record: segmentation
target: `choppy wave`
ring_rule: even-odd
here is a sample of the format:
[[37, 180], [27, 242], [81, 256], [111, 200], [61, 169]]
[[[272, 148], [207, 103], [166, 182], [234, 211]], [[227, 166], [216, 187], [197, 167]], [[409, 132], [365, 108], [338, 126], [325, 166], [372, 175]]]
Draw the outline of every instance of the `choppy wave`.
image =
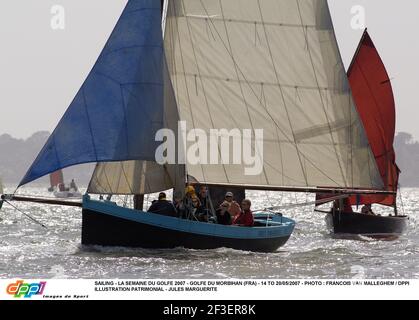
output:
[[[167, 250], [153, 250], [91, 246], [87, 247], [80, 245], [81, 231], [81, 209], [36, 204], [18, 203], [18, 207], [46, 225], [48, 230], [35, 224], [6, 204], [0, 212], [0, 278], [178, 278], [350, 278], [361, 275], [367, 278], [419, 278], [419, 232], [417, 226], [417, 210], [419, 206], [419, 189], [404, 189], [402, 193], [403, 199], [403, 211], [410, 216], [409, 227], [405, 235], [395, 241], [388, 242], [371, 240], [363, 238], [356, 240], [334, 239], [327, 232], [323, 215], [313, 212], [312, 206], [287, 210], [284, 214], [296, 220], [297, 224], [296, 230], [286, 245], [277, 252], [268, 254], [237, 251], [223, 248], [215, 250], [190, 250], [182, 248]], [[255, 209], [313, 200], [312, 195], [269, 192], [250, 192], [249, 196], [253, 201]], [[22, 193], [34, 195], [47, 195], [46, 187], [40, 186], [22, 189]]]

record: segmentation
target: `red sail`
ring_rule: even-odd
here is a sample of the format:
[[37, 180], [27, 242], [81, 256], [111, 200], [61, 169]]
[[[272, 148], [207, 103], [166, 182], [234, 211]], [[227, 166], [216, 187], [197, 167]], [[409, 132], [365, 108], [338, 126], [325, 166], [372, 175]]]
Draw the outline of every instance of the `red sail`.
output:
[[[397, 192], [398, 180], [400, 171], [397, 166], [395, 160], [395, 152], [393, 147], [395, 132], [395, 105], [391, 81], [383, 63], [367, 31], [365, 31], [351, 65], [348, 71], [348, 77], [357, 109], [362, 121], [373, 153], [384, 184], [387, 190]], [[365, 196], [351, 197], [344, 203], [353, 205], [372, 204], [380, 204], [390, 206], [396, 206], [396, 196], [391, 195], [387, 196], [383, 195]], [[322, 199], [330, 197], [330, 195], [317, 194], [317, 199]]]
[[60, 170], [59, 170], [55, 172], [50, 174], [50, 183], [51, 187], [55, 187], [59, 184], [60, 184], [64, 183], [63, 172]]
[[[362, 121], [381, 176], [388, 191], [397, 191], [399, 173], [400, 173], [395, 161], [395, 153], [393, 145], [394, 141], [396, 120], [395, 104], [391, 82], [387, 72], [378, 52], [375, 47], [367, 31], [365, 31], [351, 65], [348, 71], [348, 77], [357, 109]], [[392, 195], [388, 196], [379, 196], [364, 196], [360, 198], [352, 197], [350, 201], [352, 205], [361, 204], [371, 204], [376, 203], [389, 206], [396, 205], [396, 197]]]

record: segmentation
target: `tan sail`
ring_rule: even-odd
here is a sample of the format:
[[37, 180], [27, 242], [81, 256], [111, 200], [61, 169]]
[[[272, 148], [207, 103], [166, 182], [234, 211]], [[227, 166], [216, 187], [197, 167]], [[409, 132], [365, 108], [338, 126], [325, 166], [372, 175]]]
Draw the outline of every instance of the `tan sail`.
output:
[[188, 173], [202, 183], [235, 184], [278, 186], [311, 186], [381, 188], [382, 183], [358, 115], [355, 108], [338, 48], [331, 19], [326, 0], [171, 0], [169, 4], [166, 26], [165, 46], [169, 68], [181, 119], [186, 121], [188, 130], [198, 128], [209, 132], [212, 128], [264, 129], [263, 148], [264, 170], [259, 176], [244, 175], [243, 165], [187, 165]]
[[[135, 194], [139, 195], [152, 193], [173, 188], [177, 190], [183, 190], [186, 182], [186, 173], [184, 165], [173, 165], [173, 164], [162, 166], [154, 162], [134, 160], [134, 161], [98, 163], [93, 174], [88, 187], [88, 193], [97, 194], [120, 194], [124, 195]], [[165, 127], [170, 129], [176, 132], [179, 118], [175, 100], [170, 80], [166, 72], [165, 79], [167, 84], [165, 88], [165, 98], [164, 117]]]
[[[181, 189], [185, 186], [185, 181], [182, 177], [182, 173], [177, 167], [173, 166], [163, 167], [154, 162], [140, 161], [128, 161], [122, 162], [105, 163], [97, 165], [89, 186], [88, 193], [105, 194], [147, 194], [169, 189], [174, 188]], [[179, 180], [175, 177], [181, 177]]]
[[[167, 83], [166, 111], [170, 114], [167, 119], [179, 119], [186, 122], [187, 131], [200, 128], [209, 136], [212, 129], [238, 129], [241, 133], [247, 129], [263, 129], [263, 151], [256, 147], [254, 135], [249, 139], [241, 135], [242, 143], [252, 147], [252, 154], [263, 160], [263, 170], [257, 175], [246, 175], [245, 164], [210, 164], [209, 155], [207, 163], [186, 164], [185, 171], [198, 182], [221, 185], [245, 185], [249, 188], [310, 187], [381, 189], [383, 184], [353, 100], [335, 36], [326, 0], [169, 0], [165, 25], [165, 47], [170, 79]], [[127, 179], [130, 188], [124, 183], [106, 183], [104, 176], [114, 177], [117, 182], [124, 174], [122, 169], [130, 164], [100, 164], [94, 174], [89, 189], [90, 193], [142, 193], [148, 191], [157, 191], [173, 187], [165, 167], [150, 164], [150, 178], [137, 180], [145, 175], [139, 161]], [[153, 181], [153, 188], [144, 188], [145, 181]], [[229, 139], [230, 151], [234, 146], [234, 139]], [[185, 146], [186, 150], [194, 143], [190, 142]], [[174, 97], [170, 95], [173, 85]], [[175, 128], [174, 122], [168, 127]]]

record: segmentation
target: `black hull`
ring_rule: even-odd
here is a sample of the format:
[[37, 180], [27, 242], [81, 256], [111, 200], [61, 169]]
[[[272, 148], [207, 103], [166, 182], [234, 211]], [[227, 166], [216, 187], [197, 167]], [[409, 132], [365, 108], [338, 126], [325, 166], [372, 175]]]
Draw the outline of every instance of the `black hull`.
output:
[[355, 235], [361, 235], [376, 239], [388, 239], [397, 238], [403, 233], [406, 228], [408, 218], [405, 216], [378, 216], [361, 214], [357, 213], [335, 212], [327, 215], [326, 219], [329, 228], [334, 234]]
[[193, 249], [214, 249], [224, 247], [239, 250], [259, 252], [273, 252], [286, 243], [290, 236], [262, 239], [239, 239], [210, 236], [184, 232], [132, 221], [108, 215], [87, 209], [83, 209], [82, 218], [82, 245], [89, 245], [135, 247], [158, 249], [182, 247]]

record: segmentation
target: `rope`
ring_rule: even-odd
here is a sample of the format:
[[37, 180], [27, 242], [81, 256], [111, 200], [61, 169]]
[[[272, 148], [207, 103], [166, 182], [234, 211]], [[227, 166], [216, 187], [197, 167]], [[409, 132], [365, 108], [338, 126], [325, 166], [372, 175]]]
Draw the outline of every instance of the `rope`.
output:
[[348, 198], [350, 196], [348, 195], [341, 195], [343, 196], [339, 196], [328, 199], [322, 200], [318, 200], [309, 202], [301, 203], [289, 204], [281, 206], [270, 207], [262, 209], [254, 210], [255, 211], [270, 211], [286, 209], [302, 207], [313, 205], [325, 204], [328, 202], [336, 200]]
[[34, 218], [9, 202], [8, 200], [4, 200], [4, 202], [8, 204], [16, 210], [22, 214], [35, 223], [46, 229], [48, 229], [45, 225]]

